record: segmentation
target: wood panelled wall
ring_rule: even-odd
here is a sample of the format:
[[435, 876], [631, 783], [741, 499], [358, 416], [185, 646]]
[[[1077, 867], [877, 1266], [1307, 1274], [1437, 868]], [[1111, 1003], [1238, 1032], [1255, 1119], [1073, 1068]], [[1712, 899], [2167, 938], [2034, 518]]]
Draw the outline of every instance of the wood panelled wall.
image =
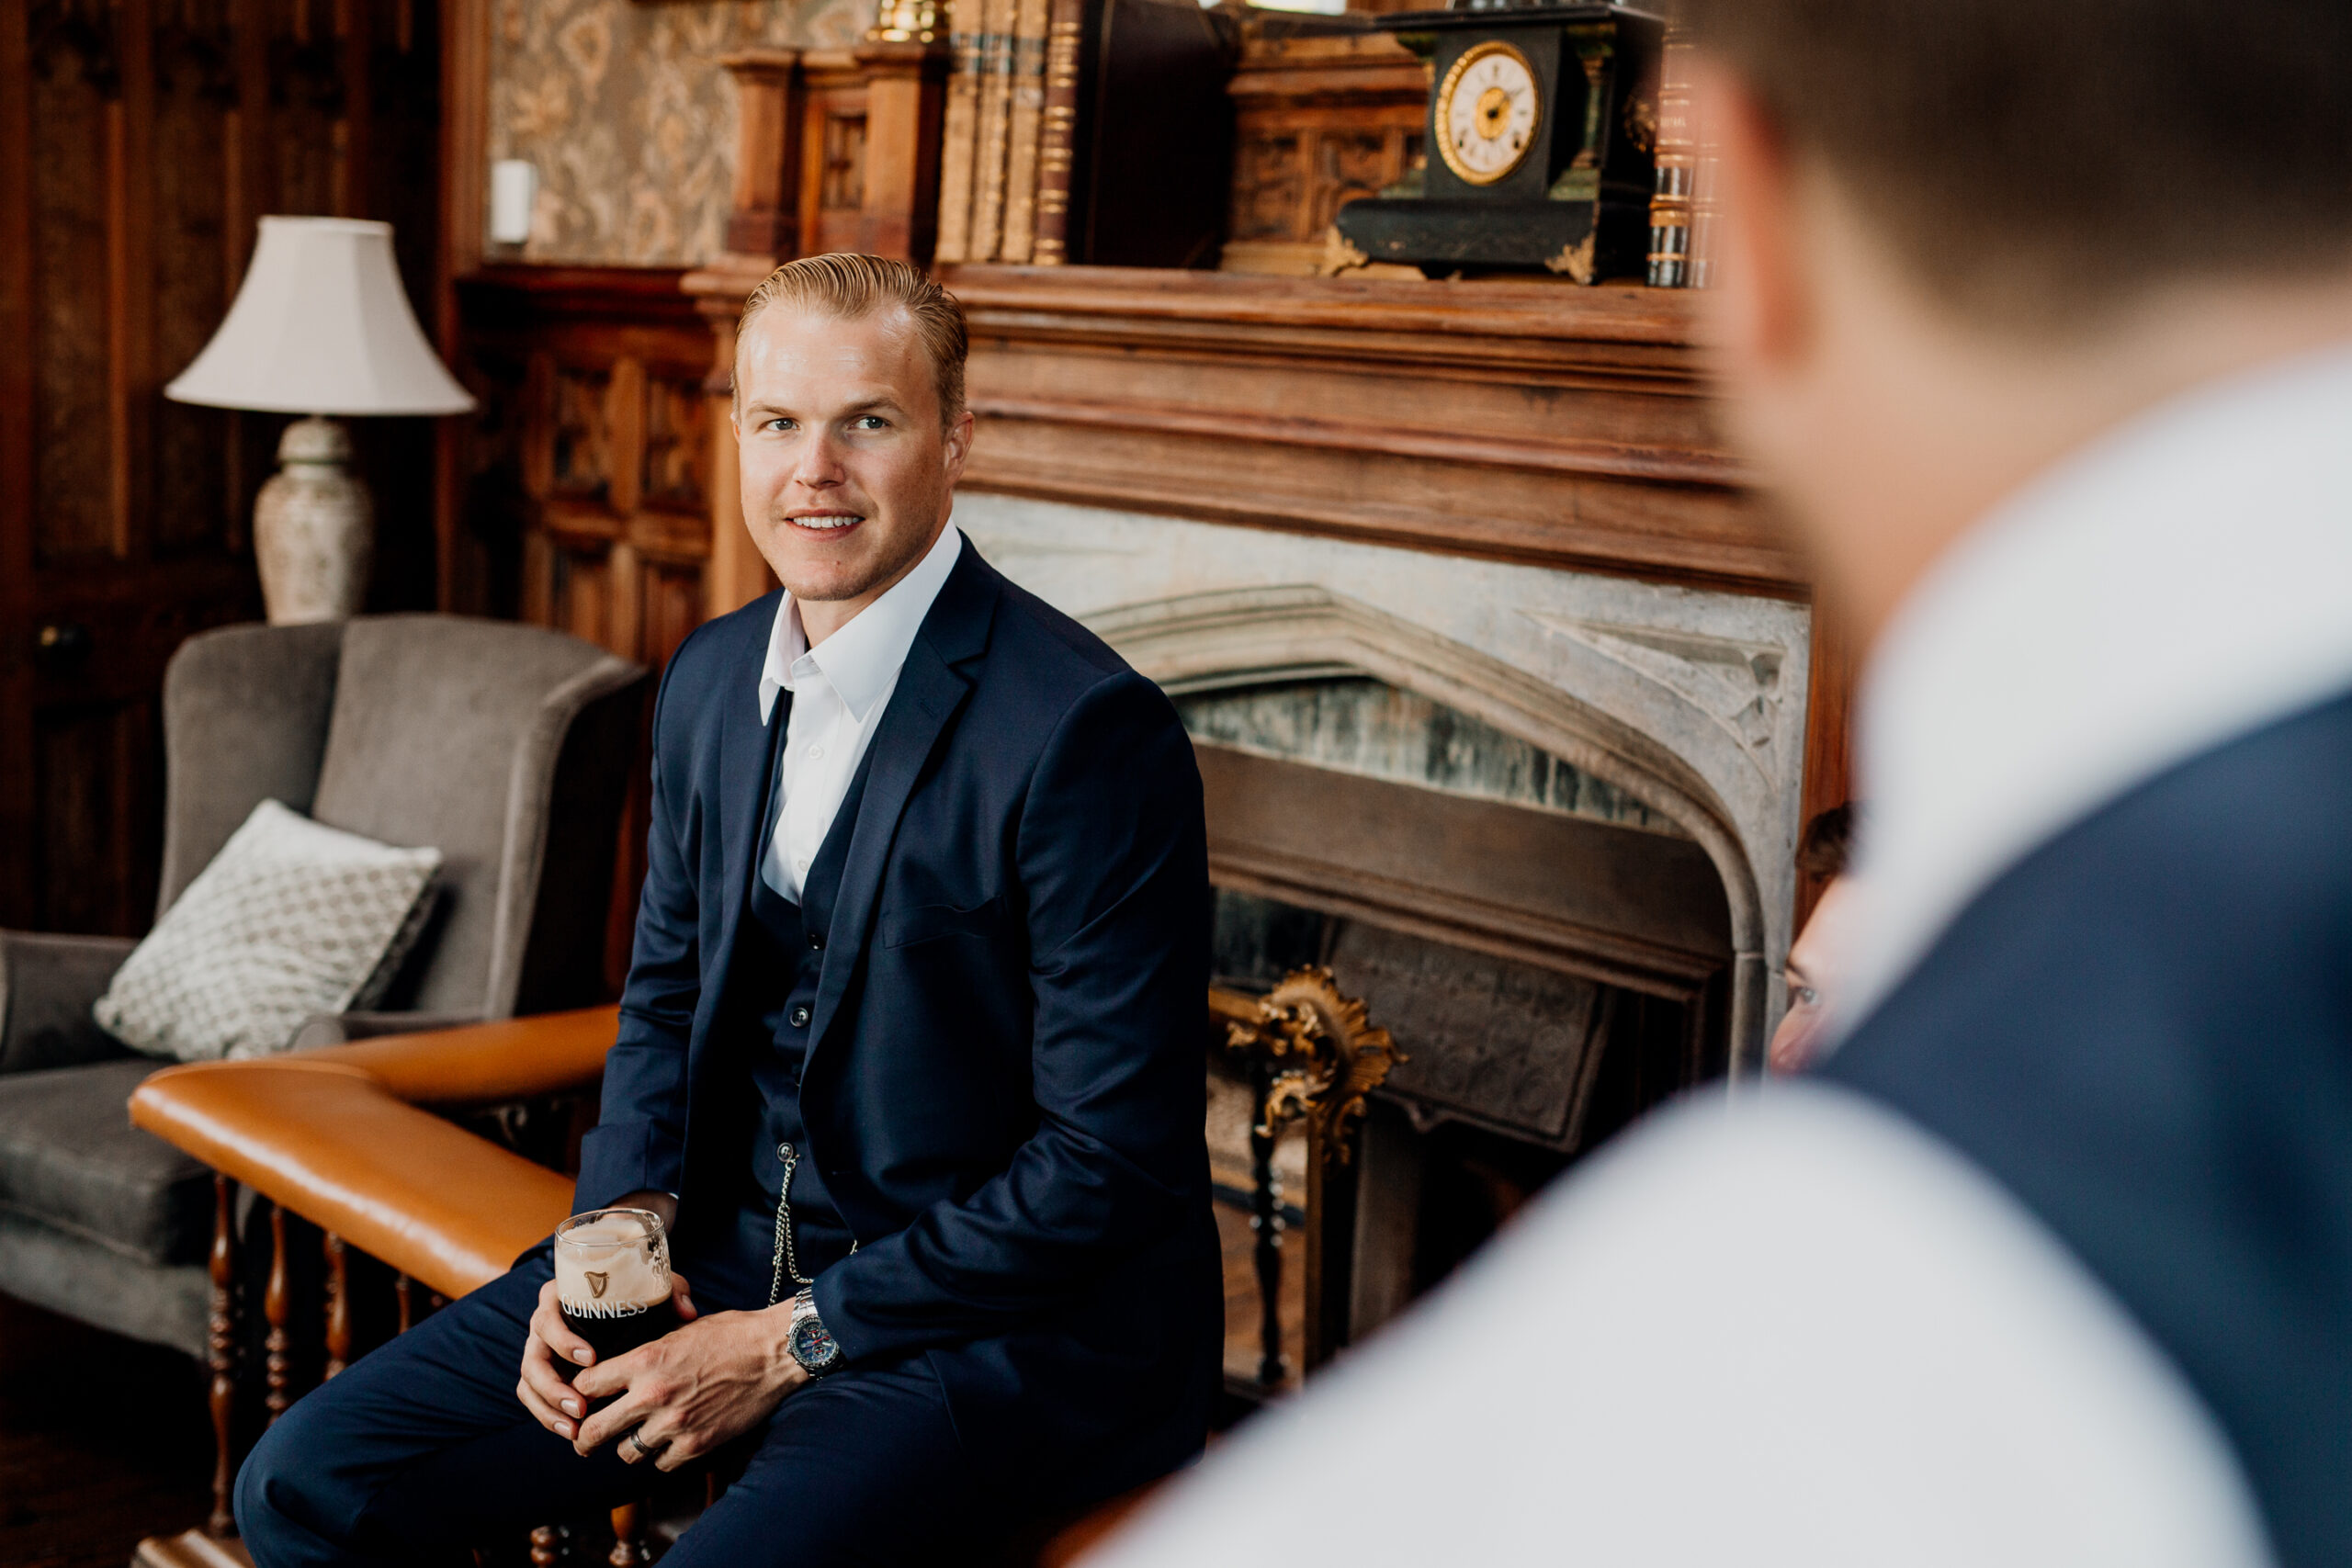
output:
[[[129, 933], [143, 929], [151, 915], [160, 836], [159, 690], [164, 661], [191, 630], [259, 615], [245, 525], [285, 420], [167, 403], [160, 389], [206, 344], [235, 294], [262, 213], [323, 213], [390, 219], [413, 296], [429, 323], [438, 254], [440, 8], [429, 0], [0, 0], [0, 926]], [[379, 513], [377, 604], [428, 607], [434, 599], [433, 434], [424, 422], [365, 422], [356, 432]]]
[[[457, 423], [464, 488], [462, 527], [478, 608], [567, 631], [658, 671], [707, 613], [705, 572], [712, 544], [709, 467], [727, 395], [705, 386], [713, 351], [710, 330], [681, 287], [679, 269], [490, 266], [463, 278], [457, 288], [463, 346], [458, 369], [481, 403], [471, 424]], [[606, 959], [614, 991], [625, 976], [637, 889], [642, 878], [647, 805], [641, 773], [624, 818]]]

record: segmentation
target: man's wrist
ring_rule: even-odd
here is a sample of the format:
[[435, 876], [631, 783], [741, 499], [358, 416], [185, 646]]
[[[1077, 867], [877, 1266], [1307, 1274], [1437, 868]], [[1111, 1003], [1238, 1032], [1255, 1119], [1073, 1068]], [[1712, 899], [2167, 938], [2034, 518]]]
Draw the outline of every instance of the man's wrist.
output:
[[639, 1190], [622, 1198], [609, 1207], [642, 1209], [655, 1213], [661, 1221], [665, 1233], [674, 1230], [679, 1201], [675, 1195], [657, 1190]]

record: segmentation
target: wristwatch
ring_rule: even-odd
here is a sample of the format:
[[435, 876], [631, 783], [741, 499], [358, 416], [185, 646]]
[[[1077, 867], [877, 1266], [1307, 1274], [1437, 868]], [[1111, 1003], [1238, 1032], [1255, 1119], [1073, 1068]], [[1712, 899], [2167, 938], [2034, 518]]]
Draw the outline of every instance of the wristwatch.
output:
[[813, 1300], [813, 1289], [806, 1287], [792, 1298], [792, 1314], [787, 1333], [787, 1350], [811, 1379], [821, 1377], [837, 1369], [844, 1357], [841, 1346], [825, 1328]]

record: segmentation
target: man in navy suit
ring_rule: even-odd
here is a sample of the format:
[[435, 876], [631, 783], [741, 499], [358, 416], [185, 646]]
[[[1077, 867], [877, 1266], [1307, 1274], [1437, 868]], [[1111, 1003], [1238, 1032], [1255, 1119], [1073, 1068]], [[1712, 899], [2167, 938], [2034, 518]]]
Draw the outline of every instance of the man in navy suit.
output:
[[1167, 698], [1086, 631], [997, 575], [948, 522], [974, 423], [963, 405], [964, 321], [951, 298], [903, 263], [828, 254], [783, 266], [748, 301], [739, 341], [735, 412], [746, 525], [786, 589], [699, 628], [671, 660], [657, 705], [648, 874], [599, 1125], [585, 1139], [575, 1208], [650, 1208], [671, 1227], [682, 1328], [604, 1364], [560, 1321], [545, 1248], [299, 1403], [257, 1447], [239, 1480], [237, 1517], [257, 1564], [384, 1562], [617, 1504], [642, 1491], [639, 1463], [670, 1470], [728, 1447], [741, 1473], [672, 1553], [677, 1563], [876, 1564], [964, 1553], [1040, 1515], [1108, 1496], [1175, 1469], [1201, 1450], [1222, 1348], [1221, 1283], [1205, 1159], [1201, 1048], [1209, 914], [1200, 784], [1186, 735]]
[[[1734, 433], [1801, 528], [1822, 579], [1871, 649], [1858, 735], [1864, 819], [1828, 1057], [1813, 1077], [1752, 1086], [1655, 1119], [1547, 1193], [1442, 1296], [1175, 1487], [1170, 1506], [1101, 1568], [1525, 1562], [2339, 1568], [2352, 1560], [2352, 5], [2325, 0], [1698, 0], [1689, 7], [1722, 197], [1709, 315]], [[1395, 1463], [1379, 1506], [1312, 1510]]]

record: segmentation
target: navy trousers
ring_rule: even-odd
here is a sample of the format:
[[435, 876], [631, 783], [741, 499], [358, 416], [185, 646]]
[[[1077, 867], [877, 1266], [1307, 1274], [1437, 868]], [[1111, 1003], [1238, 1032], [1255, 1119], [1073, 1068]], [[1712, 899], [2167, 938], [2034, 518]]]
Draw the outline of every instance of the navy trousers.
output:
[[[585, 1517], [643, 1495], [651, 1466], [625, 1464], [609, 1448], [585, 1459], [527, 1416], [515, 1393], [529, 1316], [551, 1266], [536, 1253], [502, 1278], [457, 1302], [297, 1402], [254, 1449], [237, 1480], [235, 1517], [257, 1568], [467, 1561], [466, 1546], [534, 1526]], [[741, 1438], [747, 1468], [663, 1561], [679, 1568], [743, 1564], [808, 1568], [928, 1562], [944, 1549], [995, 1540], [1009, 1521], [1001, 1491], [985, 1483], [960, 1447], [940, 1384], [926, 1361], [920, 1358], [888, 1368], [848, 1369], [791, 1393], [763, 1425]]]

